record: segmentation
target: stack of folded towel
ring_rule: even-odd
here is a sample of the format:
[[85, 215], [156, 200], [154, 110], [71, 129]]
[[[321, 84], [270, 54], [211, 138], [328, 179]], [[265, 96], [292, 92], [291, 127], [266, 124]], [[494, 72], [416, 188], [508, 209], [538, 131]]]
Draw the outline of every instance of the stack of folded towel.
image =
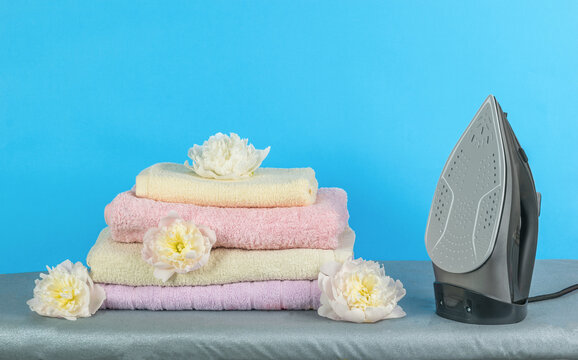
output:
[[[320, 293], [316, 280], [322, 264], [329, 261], [342, 261], [353, 255], [354, 233], [348, 226], [347, 194], [340, 188], [318, 188], [313, 169], [285, 169], [263, 168], [256, 169], [251, 177], [237, 180], [219, 180], [200, 177], [184, 165], [162, 162], [144, 170], [137, 176], [135, 188], [120, 194], [105, 208], [105, 219], [108, 227], [103, 230], [88, 256], [87, 262], [91, 269], [92, 279], [104, 287], [107, 297], [103, 307], [113, 309], [184, 310], [263, 310], [318, 309]], [[192, 272], [176, 274], [165, 282], [153, 276], [153, 267], [142, 258], [143, 238], [148, 229], [158, 226], [159, 220], [173, 210], [183, 219], [210, 228], [215, 232], [216, 238], [207, 263]]]

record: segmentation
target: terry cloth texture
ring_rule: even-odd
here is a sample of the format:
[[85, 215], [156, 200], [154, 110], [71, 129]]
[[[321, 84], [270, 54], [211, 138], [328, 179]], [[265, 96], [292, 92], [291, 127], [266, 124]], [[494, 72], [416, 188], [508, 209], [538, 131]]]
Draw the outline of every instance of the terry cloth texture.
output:
[[170, 203], [137, 197], [133, 191], [122, 192], [105, 209], [105, 219], [110, 228], [113, 240], [120, 242], [142, 242], [144, 235], [149, 228], [158, 226], [159, 220], [171, 211], [175, 211], [185, 220], [209, 227], [216, 232], [217, 241], [213, 247], [221, 247], [247, 249], [277, 249], [300, 248], [337, 249], [338, 237], [347, 226], [349, 216], [347, 208], [347, 195], [344, 190], [337, 188], [319, 188], [316, 203], [310, 206], [299, 207], [265, 208], [232, 208], [212, 207], [178, 203]]
[[320, 291], [315, 280], [297, 280], [293, 281], [244, 282], [221, 285], [171, 287], [151, 286], [142, 286], [138, 287], [122, 285], [100, 284], [104, 289], [107, 297], [102, 307], [104, 309], [135, 310], [302, 310], [317, 309], [320, 304]]
[[312, 280], [317, 279], [321, 265], [329, 261], [343, 261], [353, 254], [353, 247], [355, 235], [349, 227], [339, 236], [339, 248], [335, 250], [309, 249], [266, 250], [249, 250], [218, 248], [211, 251], [209, 262], [200, 269], [184, 274], [175, 274], [171, 279], [164, 283], [153, 276], [153, 267], [144, 261], [141, 256], [143, 245], [139, 243], [120, 243], [112, 240], [109, 229], [105, 228], [101, 233], [96, 243], [90, 251], [87, 258], [87, 263], [91, 270], [93, 282], [139, 286], [155, 285], [166, 286], [189, 286], [222, 284], [249, 281], [290, 280]]
[[200, 177], [192, 170], [183, 165], [172, 163], [158, 163], [144, 170], [137, 176], [135, 190], [136, 196], [162, 201], [194, 204], [208, 206], [231, 207], [279, 207], [304, 206], [313, 204], [316, 198], [318, 185], [314, 170], [310, 168], [295, 168], [291, 169], [269, 168], [258, 168], [251, 177], [238, 180], [219, 180]]

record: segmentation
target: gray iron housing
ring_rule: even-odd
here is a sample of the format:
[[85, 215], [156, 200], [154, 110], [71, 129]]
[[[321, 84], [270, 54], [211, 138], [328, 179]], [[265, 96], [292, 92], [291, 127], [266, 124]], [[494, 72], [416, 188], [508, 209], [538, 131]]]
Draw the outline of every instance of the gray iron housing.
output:
[[540, 205], [540, 194], [536, 192], [527, 157], [520, 145], [504, 113], [493, 95], [489, 95], [451, 153], [439, 179], [429, 215], [425, 238], [426, 248], [433, 263], [435, 279], [436, 312], [441, 316], [462, 322], [482, 324], [502, 324], [522, 321], [525, 315], [536, 251]]

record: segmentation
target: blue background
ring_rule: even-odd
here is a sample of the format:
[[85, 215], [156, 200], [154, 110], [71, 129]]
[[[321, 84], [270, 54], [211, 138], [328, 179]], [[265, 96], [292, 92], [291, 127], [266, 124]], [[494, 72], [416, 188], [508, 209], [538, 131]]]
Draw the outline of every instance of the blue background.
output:
[[321, 185], [343, 187], [348, 193], [352, 227], [357, 231], [356, 255], [371, 259], [426, 259], [424, 232], [433, 192], [445, 160], [485, 97], [491, 93], [498, 98], [530, 159], [538, 190], [543, 193], [538, 258], [578, 258], [578, 171], [576, 166], [578, 122], [578, 2], [452, 2], [288, 1], [123, 2], [1, 1], [0, 11], [0, 273], [38, 270], [68, 258], [82, 261], [104, 225], [103, 208], [117, 193], [130, 189], [139, 170], [161, 161], [184, 162], [188, 148], [218, 131], [239, 133], [260, 148], [273, 147], [264, 167], [314, 167]]

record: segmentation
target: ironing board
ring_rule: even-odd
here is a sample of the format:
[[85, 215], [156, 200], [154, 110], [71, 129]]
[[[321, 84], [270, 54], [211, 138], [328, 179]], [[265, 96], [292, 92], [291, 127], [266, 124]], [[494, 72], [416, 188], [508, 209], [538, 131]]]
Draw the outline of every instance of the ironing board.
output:
[[[408, 295], [399, 303], [407, 313], [407, 317], [373, 324], [356, 324], [332, 321], [318, 316], [315, 311], [287, 311], [283, 312], [247, 311], [230, 312], [174, 311], [157, 312], [149, 311], [99, 311], [92, 318], [70, 321], [42, 317], [29, 311], [25, 301], [31, 297], [37, 273], [27, 273], [0, 275], [0, 359], [168, 359], [225, 358], [248, 359], [262, 358], [313, 359], [329, 358], [368, 359], [411, 359], [578, 358], [578, 292], [556, 299], [529, 304], [527, 319], [517, 324], [488, 326], [463, 324], [438, 317], [434, 312], [431, 262], [422, 261], [385, 261], [386, 273], [403, 281]], [[536, 265], [531, 291], [533, 295], [557, 291], [578, 281], [578, 260], [539, 260]]]

